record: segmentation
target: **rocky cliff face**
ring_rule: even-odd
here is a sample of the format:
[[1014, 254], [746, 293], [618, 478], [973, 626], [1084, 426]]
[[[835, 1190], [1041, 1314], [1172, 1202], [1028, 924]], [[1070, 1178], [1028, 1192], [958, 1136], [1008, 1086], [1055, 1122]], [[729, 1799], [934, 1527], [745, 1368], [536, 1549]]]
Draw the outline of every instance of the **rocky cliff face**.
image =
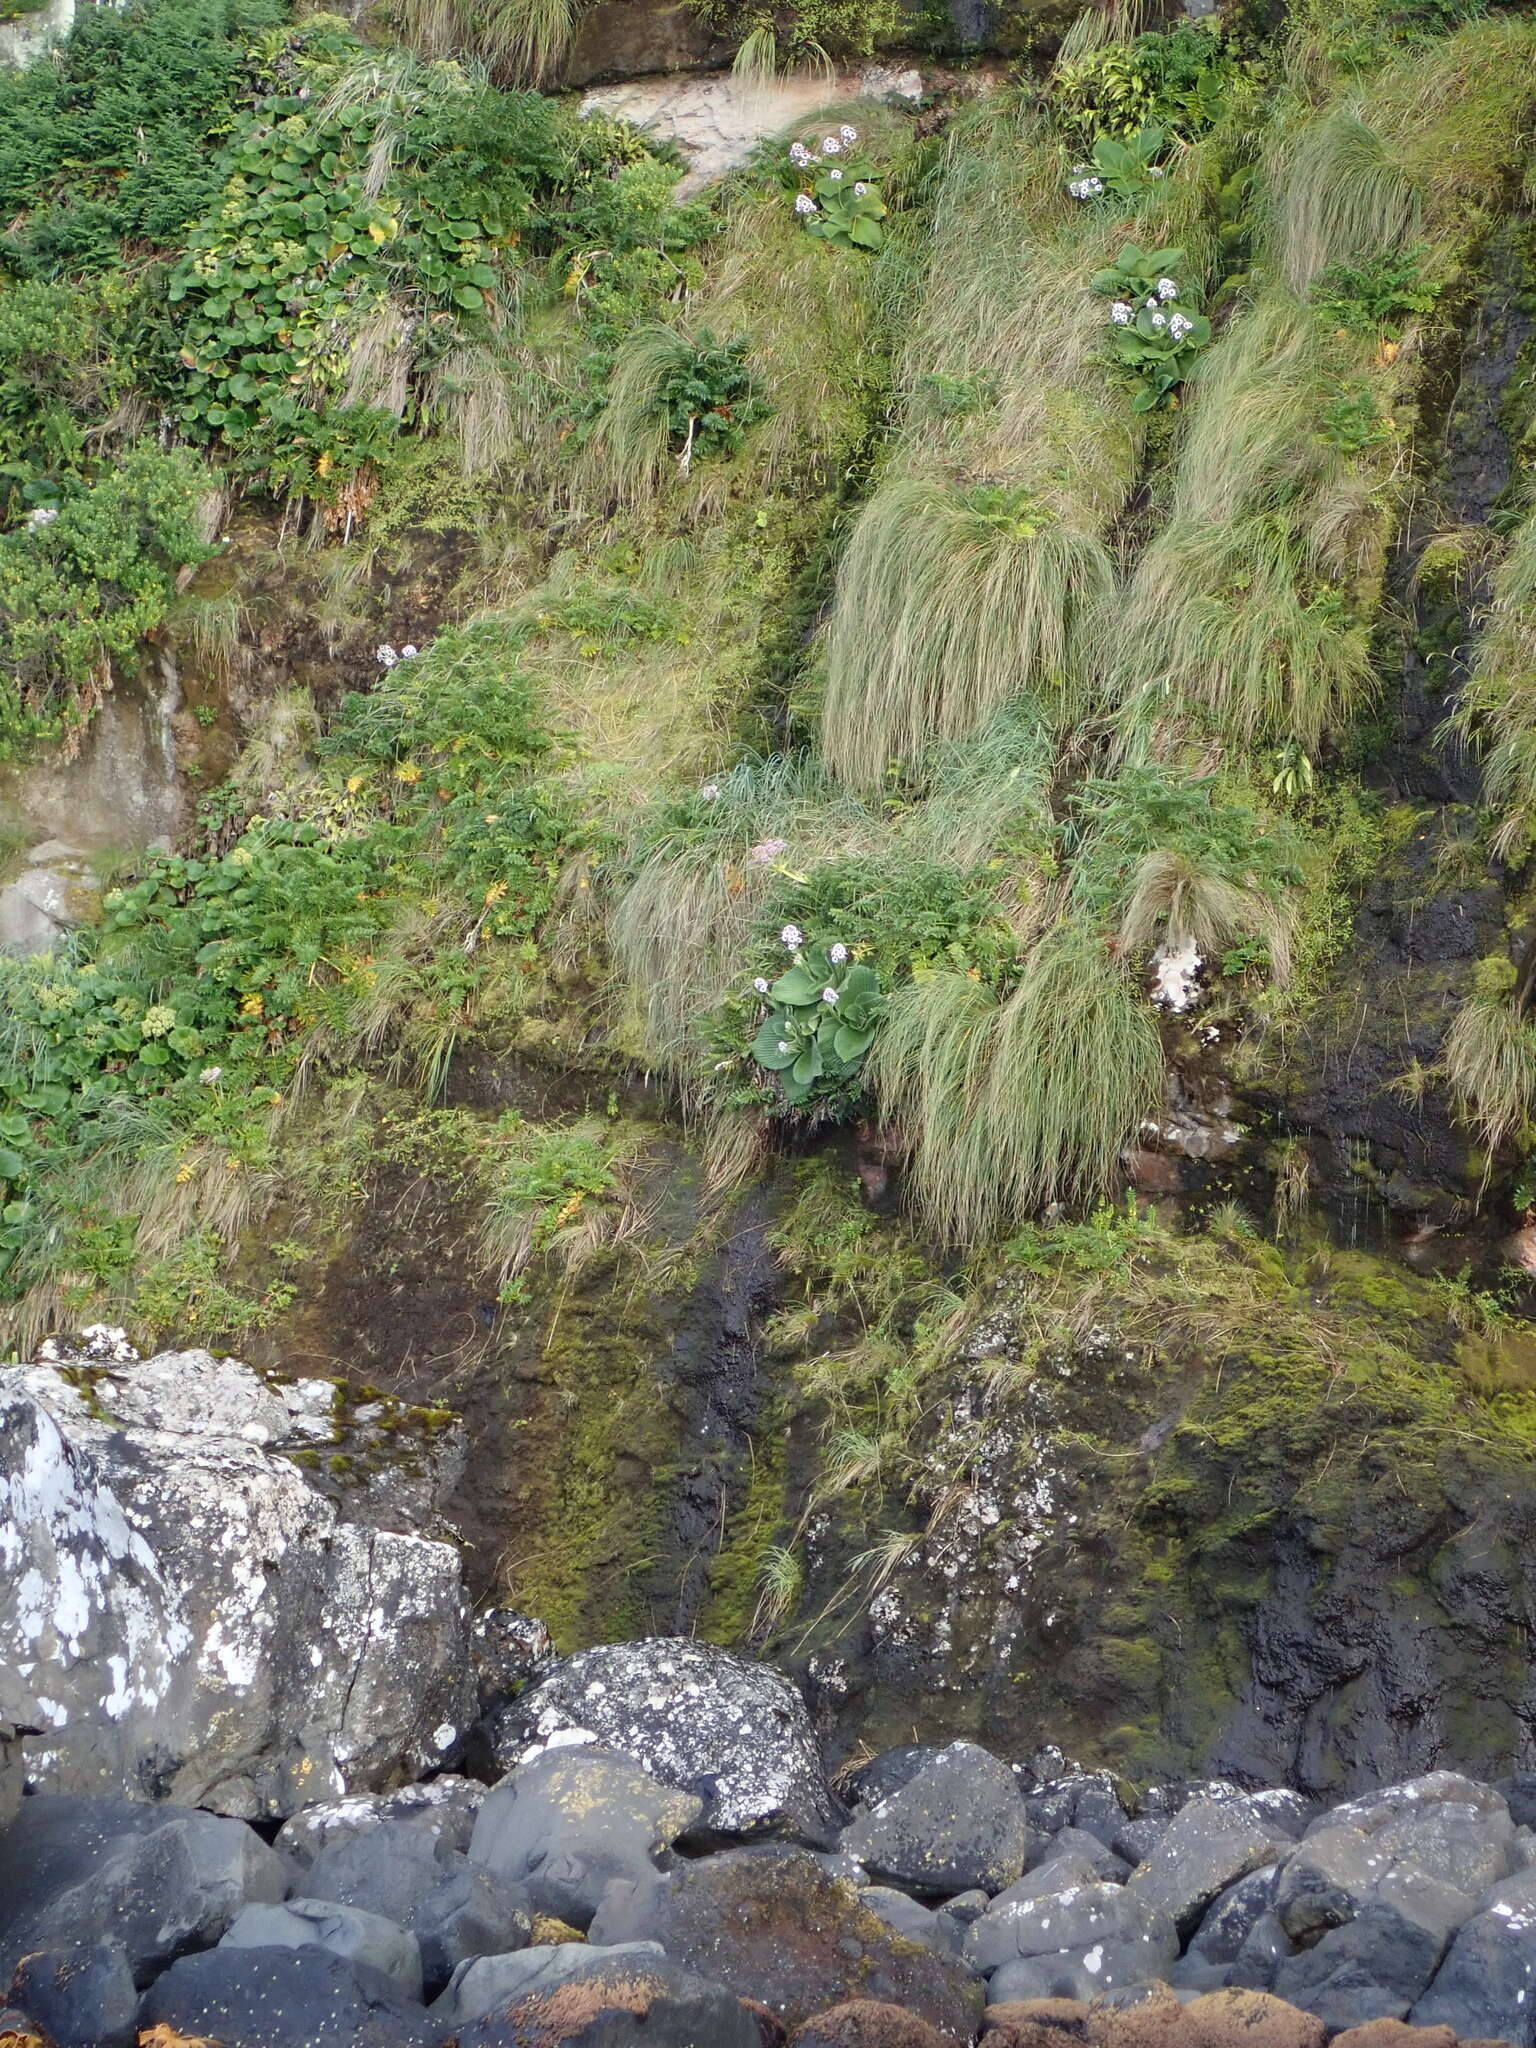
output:
[[270, 1382], [240, 1363], [192, 1350], [141, 1360], [108, 1341], [105, 1356], [69, 1355], [0, 1372], [0, 1567], [0, 1716], [41, 1731], [28, 1745], [28, 1778], [51, 1789], [173, 1798], [239, 1816], [280, 1816], [325, 1794], [385, 1784], [441, 1760], [473, 1712], [466, 1615], [456, 1549], [424, 1531], [438, 1481], [419, 1472], [391, 1486], [387, 1469], [408, 1457], [375, 1438], [374, 1465], [343, 1498], [330, 1466], [352, 1472], [368, 1454], [338, 1426], [335, 1387], [328, 1381]]

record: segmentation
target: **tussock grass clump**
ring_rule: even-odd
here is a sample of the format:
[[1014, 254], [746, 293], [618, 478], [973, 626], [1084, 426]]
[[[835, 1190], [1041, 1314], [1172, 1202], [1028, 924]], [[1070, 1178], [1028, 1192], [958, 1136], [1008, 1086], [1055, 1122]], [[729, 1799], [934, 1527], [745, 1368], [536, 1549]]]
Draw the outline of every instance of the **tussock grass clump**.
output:
[[1531, 680], [1536, 674], [1536, 518], [1534, 514], [1519, 527], [1495, 579], [1487, 626], [1479, 646], [1473, 672], [1454, 718], [1462, 735], [1484, 743], [1484, 795], [1488, 807], [1500, 815], [1493, 848], [1502, 858], [1521, 854], [1536, 837], [1536, 696]]
[[1244, 744], [1292, 736], [1310, 752], [1363, 708], [1374, 690], [1367, 619], [1352, 613], [1345, 593], [1327, 574], [1318, 552], [1290, 520], [1270, 513], [1217, 525], [1170, 528], [1144, 559], [1123, 617], [1122, 674], [1139, 710], [1155, 717], [1170, 685], [1187, 704], [1200, 706], [1216, 730]]
[[1259, 889], [1242, 887], [1211, 865], [1186, 852], [1162, 848], [1146, 855], [1136, 872], [1117, 935], [1121, 951], [1134, 958], [1163, 943], [1176, 953], [1192, 946], [1204, 961], [1214, 958], [1240, 937], [1258, 935], [1267, 945], [1275, 980], [1282, 984], [1290, 978], [1292, 919], [1286, 908]]
[[1082, 705], [1092, 646], [1115, 582], [1108, 552], [1096, 536], [1072, 531], [1022, 495], [986, 486], [961, 493], [915, 478], [898, 481], [879, 493], [860, 521], [839, 573], [835, 614], [828, 637], [823, 744], [833, 771], [859, 787], [877, 784], [893, 760], [915, 760], [934, 737], [956, 740], [974, 731], [1012, 697], [1024, 694], [1068, 717]]
[[941, 972], [919, 977], [896, 995], [870, 1065], [881, 1104], [913, 1144], [913, 1188], [933, 1228], [949, 1242], [974, 1243], [1052, 1201], [1084, 1201], [1104, 1192], [1114, 1178], [1120, 1153], [1156, 1105], [1163, 1073], [1158, 1033], [1150, 1012], [1097, 936], [1080, 925], [1061, 923], [1031, 953], [1016, 987], [1005, 998], [964, 974]]
[[569, 47], [574, 30], [576, 11], [574, 0], [404, 0], [397, 14], [400, 32], [413, 47], [430, 57], [471, 54], [486, 64], [497, 77], [515, 83], [535, 84], [548, 78]]
[[693, 345], [680, 330], [659, 323], [640, 327], [624, 338], [617, 353], [602, 409], [588, 450], [601, 475], [621, 501], [632, 505], [654, 494], [671, 465], [669, 458], [671, 419], [665, 393], [669, 380], [685, 375], [694, 357]]
[[1336, 106], [1294, 136], [1282, 133], [1274, 147], [1284, 152], [1284, 178], [1276, 211], [1275, 251], [1290, 288], [1301, 296], [1327, 267], [1393, 252], [1411, 240], [1421, 218], [1421, 197], [1405, 175], [1397, 150], [1362, 118], [1358, 104]]
[[1490, 1152], [1495, 1152], [1507, 1141], [1528, 1134], [1536, 1119], [1536, 1031], [1513, 1001], [1517, 972], [1510, 960], [1498, 955], [1479, 962], [1472, 991], [1457, 1013], [1443, 1047], [1442, 1064], [1462, 1115], [1477, 1126]]

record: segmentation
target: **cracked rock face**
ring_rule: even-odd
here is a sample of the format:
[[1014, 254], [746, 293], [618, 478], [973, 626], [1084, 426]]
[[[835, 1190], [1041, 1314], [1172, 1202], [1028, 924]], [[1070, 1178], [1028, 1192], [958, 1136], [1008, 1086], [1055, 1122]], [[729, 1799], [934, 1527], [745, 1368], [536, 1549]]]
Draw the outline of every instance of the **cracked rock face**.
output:
[[320, 1489], [296, 1457], [332, 1441], [330, 1382], [272, 1382], [241, 1364], [199, 1351], [104, 1359], [99, 1351], [0, 1371], [0, 1718], [42, 1731], [26, 1741], [26, 1779], [39, 1789], [120, 1793], [181, 1801], [244, 1817], [280, 1817], [316, 1800], [396, 1782], [439, 1764], [475, 1710], [458, 1552], [412, 1527], [368, 1527]]

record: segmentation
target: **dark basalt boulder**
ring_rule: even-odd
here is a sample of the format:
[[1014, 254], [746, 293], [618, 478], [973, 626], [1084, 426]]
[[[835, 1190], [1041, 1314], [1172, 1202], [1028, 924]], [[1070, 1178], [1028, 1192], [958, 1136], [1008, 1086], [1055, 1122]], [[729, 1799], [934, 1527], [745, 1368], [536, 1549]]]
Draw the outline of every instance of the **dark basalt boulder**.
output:
[[287, 1890], [285, 1867], [271, 1848], [245, 1823], [178, 1806], [80, 1794], [42, 1794], [29, 1797], [0, 1840], [0, 1983], [24, 1954], [105, 1940], [120, 1945], [136, 1983], [143, 1985], [163, 1966], [188, 1950], [213, 1944], [246, 1904], [277, 1902]]
[[477, 1864], [441, 1835], [408, 1821], [390, 1821], [335, 1841], [316, 1858], [301, 1886], [310, 1898], [331, 1900], [381, 1916], [409, 1932], [418, 1943], [425, 1995], [434, 1997], [459, 1963], [471, 1957], [515, 1951], [529, 1942], [534, 1909], [527, 1891]]
[[1292, 1843], [1267, 1820], [1252, 1813], [1243, 1801], [1196, 1799], [1183, 1806], [1153, 1850], [1131, 1875], [1127, 1885], [1172, 1922], [1182, 1937], [1193, 1933], [1206, 1909], [1225, 1889], [1249, 1873], [1275, 1861]]
[[438, 2048], [443, 2032], [419, 2004], [407, 1998], [388, 1975], [318, 1947], [280, 1948], [224, 1947], [182, 1958], [155, 1982], [140, 2001], [140, 2029], [167, 2028], [173, 2037], [217, 2043], [219, 2048]]
[[477, 1813], [487, 1788], [479, 1781], [446, 1772], [428, 1782], [385, 1793], [358, 1793], [300, 1808], [285, 1821], [274, 1839], [274, 1847], [296, 1868], [307, 1869], [323, 1851], [388, 1823], [408, 1823], [451, 1848], [467, 1851]]
[[135, 2048], [138, 1995], [125, 1951], [118, 1943], [89, 1941], [72, 1946], [34, 1952], [21, 1958], [12, 1977], [9, 1995], [59, 2048]]
[[699, 1831], [715, 1839], [777, 1831], [794, 1834], [829, 1849], [844, 1818], [826, 1788], [818, 1747], [801, 1696], [789, 1680], [765, 1665], [684, 1638], [654, 1638], [599, 1647], [576, 1654], [483, 1724], [484, 1742], [500, 1769], [509, 1772], [554, 1738], [568, 1742], [574, 1735], [634, 1758], [658, 1783], [692, 1793], [705, 1803]]
[[[563, 1950], [530, 1950], [515, 1959], [520, 1967], [517, 1984], [504, 1984], [480, 2010], [460, 2021], [453, 2036], [455, 2048], [704, 2048], [763, 2048], [759, 2023], [727, 1989], [706, 1981], [657, 1952], [588, 1950], [584, 1955], [572, 1945]], [[468, 1967], [454, 1989], [458, 2004], [478, 2000], [493, 1987], [495, 1958]], [[434, 2016], [455, 2018], [443, 2000]]]
[[1007, 1767], [978, 1745], [959, 1741], [926, 1760], [908, 1781], [865, 1809], [842, 1835], [841, 1845], [873, 1875], [921, 1894], [945, 1896], [976, 1888], [995, 1894], [1018, 1880], [1024, 1871], [1033, 1835], [1017, 1780]]
[[849, 1887], [827, 1876], [807, 1853], [786, 1849], [728, 1851], [684, 1866], [622, 1897], [610, 1895], [593, 1926], [594, 1939], [659, 1941], [670, 1958], [766, 2008], [792, 2027], [837, 2003], [860, 1998], [897, 2005], [957, 2041], [971, 2041], [982, 2004], [980, 1986], [962, 1965], [895, 1934]]
[[1408, 2015], [1417, 2026], [1448, 2025], [1462, 2038], [1489, 2036], [1526, 2048], [1536, 2045], [1536, 1873], [1525, 1872], [1494, 1887], [1479, 1912], [1462, 1924], [1431, 1985]]

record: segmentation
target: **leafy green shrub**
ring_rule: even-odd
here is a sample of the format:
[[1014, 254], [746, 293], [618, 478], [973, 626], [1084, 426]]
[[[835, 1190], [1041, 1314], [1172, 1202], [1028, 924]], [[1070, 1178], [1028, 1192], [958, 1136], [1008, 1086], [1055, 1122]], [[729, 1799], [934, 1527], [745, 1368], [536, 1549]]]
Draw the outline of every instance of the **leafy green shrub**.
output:
[[811, 64], [824, 65], [828, 59], [867, 56], [902, 31], [907, 19], [897, 0], [786, 0], [780, 5], [762, 5], [759, 0], [693, 0], [697, 13], [718, 35], [741, 46], [738, 63], [748, 70], [769, 72]]
[[1433, 311], [1444, 287], [1423, 274], [1429, 245], [1420, 244], [1396, 254], [1388, 254], [1360, 266], [1336, 264], [1323, 271], [1312, 286], [1312, 299], [1327, 320], [1354, 333], [1396, 338], [1410, 319]]
[[177, 572], [209, 556], [198, 522], [198, 503], [207, 481], [190, 455], [144, 442], [135, 446], [93, 484], [66, 486], [53, 502], [38, 504], [0, 539], [0, 759], [21, 743], [59, 731], [61, 719], [81, 719], [110, 683], [112, 665], [131, 673], [143, 638], [161, 622], [174, 595]]
[[1331, 446], [1348, 455], [1359, 454], [1392, 438], [1393, 425], [1382, 416], [1370, 387], [1364, 383], [1343, 390], [1322, 414], [1318, 429], [1321, 438]]
[[151, 857], [137, 876], [107, 894], [100, 932], [81, 934], [65, 956], [0, 961], [0, 1180], [0, 1202], [20, 1206], [8, 1223], [15, 1290], [76, 1259], [80, 1231], [105, 1231], [123, 1211], [209, 1221], [215, 1190], [226, 1209], [273, 1163], [268, 1121], [299, 1067], [346, 1060], [385, 1041], [409, 996], [424, 1069], [436, 1079], [481, 987], [529, 958], [575, 826], [562, 795], [534, 779], [554, 751], [519, 659], [520, 631], [489, 617], [443, 635], [421, 655], [398, 661], [369, 695], [349, 698], [314, 771], [292, 777], [282, 814], [250, 820], [219, 855]]
[[0, 219], [9, 225], [0, 239], [0, 268], [43, 277], [114, 264], [125, 241], [173, 248], [219, 190], [217, 152], [236, 108], [251, 95], [250, 45], [285, 18], [280, 0], [136, 0], [129, 6], [84, 8], [49, 62], [0, 70]]
[[1184, 25], [1169, 33], [1149, 32], [1128, 43], [1110, 43], [1076, 58], [1062, 58], [1052, 78], [1051, 97], [1062, 118], [1089, 139], [1103, 133], [1131, 135], [1143, 127], [1158, 126], [1189, 140], [1207, 131], [1226, 111], [1237, 66], [1217, 28], [1204, 24]]
[[602, 409], [592, 428], [593, 455], [620, 496], [631, 500], [654, 493], [673, 464], [685, 473], [699, 455], [735, 453], [748, 430], [768, 412], [747, 363], [747, 340], [720, 341], [707, 327], [690, 336], [673, 327], [656, 324], [637, 328], [618, 348]]
[[1102, 134], [1093, 145], [1090, 162], [1074, 164], [1066, 189], [1073, 199], [1087, 202], [1108, 195], [1127, 204], [1139, 200], [1167, 175], [1165, 168], [1156, 162], [1166, 146], [1167, 137], [1162, 129], [1151, 127], [1141, 129], [1124, 141]]
[[770, 984], [761, 976], [755, 986], [768, 1008], [751, 1046], [751, 1057], [775, 1079], [785, 1105], [801, 1110], [813, 1102], [839, 1103], [852, 1095], [866, 1054], [874, 1040], [883, 1005], [878, 974], [840, 941], [806, 944], [798, 927], [786, 924], [779, 937], [792, 954], [792, 965]]

